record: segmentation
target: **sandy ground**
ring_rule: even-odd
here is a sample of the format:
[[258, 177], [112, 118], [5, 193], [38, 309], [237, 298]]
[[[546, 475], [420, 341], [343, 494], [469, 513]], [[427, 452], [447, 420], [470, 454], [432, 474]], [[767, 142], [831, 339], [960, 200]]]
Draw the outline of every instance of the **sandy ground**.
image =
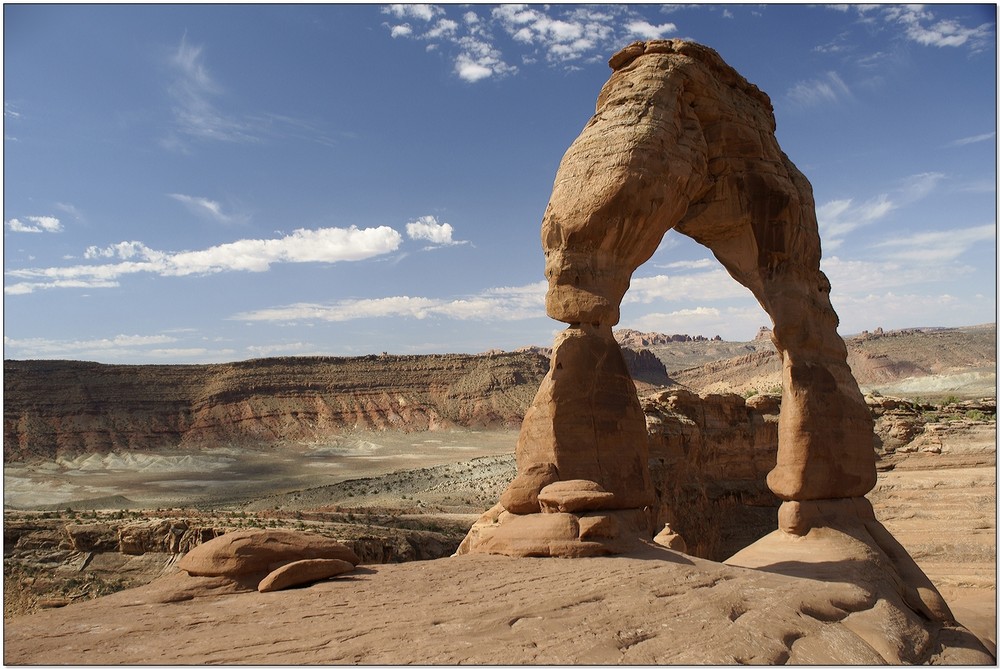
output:
[[253, 450], [222, 447], [194, 452], [160, 452], [153, 454], [95, 454], [37, 464], [8, 464], [4, 466], [4, 506], [11, 508], [57, 508], [70, 502], [121, 497], [108, 502], [116, 508], [152, 508], [176, 506], [209, 506], [238, 503], [278, 493], [329, 485], [355, 478], [373, 477], [395, 471], [459, 462], [483, 456], [513, 453], [517, 438], [516, 431], [443, 431], [411, 433], [395, 432], [368, 432], [346, 433], [333, 440], [320, 443], [291, 444], [267, 450]]

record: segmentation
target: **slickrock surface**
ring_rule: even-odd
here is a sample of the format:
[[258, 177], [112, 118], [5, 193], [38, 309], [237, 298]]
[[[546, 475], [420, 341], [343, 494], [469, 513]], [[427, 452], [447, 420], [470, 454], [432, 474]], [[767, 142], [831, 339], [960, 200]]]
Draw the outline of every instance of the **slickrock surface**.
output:
[[[890, 641], [910, 632], [911, 619], [895, 615], [896, 609], [872, 595], [890, 588], [857, 554], [828, 555], [791, 576], [712, 563], [659, 548], [632, 555], [574, 560], [471, 555], [424, 562], [361, 567], [334, 580], [280, 592], [216, 594], [207, 589], [181, 601], [186, 575], [169, 577], [137, 589], [9, 621], [4, 628], [5, 663], [80, 664], [339, 664], [592, 664], [881, 663], [894, 656], [867, 642], [873, 629]], [[976, 639], [960, 628], [945, 626], [924, 635], [908, 657], [918, 662], [993, 663]], [[805, 580], [800, 576], [811, 567], [821, 578]], [[828, 549], [826, 539], [814, 542], [820, 553]], [[808, 553], [812, 536], [797, 542]]]

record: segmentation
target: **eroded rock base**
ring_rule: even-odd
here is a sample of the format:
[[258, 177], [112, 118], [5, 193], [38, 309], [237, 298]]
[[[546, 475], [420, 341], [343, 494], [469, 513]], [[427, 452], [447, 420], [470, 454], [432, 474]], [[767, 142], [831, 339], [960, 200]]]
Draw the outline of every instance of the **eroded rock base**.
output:
[[[902, 547], [876, 519], [870, 503], [863, 498], [784, 503], [779, 512], [779, 528], [726, 560], [725, 564], [825, 582], [844, 584], [844, 591], [832, 599], [827, 592], [815, 602], [807, 602], [804, 612], [821, 620], [836, 620], [863, 640], [886, 662], [892, 664], [927, 663], [932, 656], [942, 657], [944, 643], [953, 644], [961, 637], [956, 645], [971, 653], [967, 659], [946, 656], [945, 663], [980, 662], [991, 655], [986, 646], [970, 632], [957, 625], [951, 612], [938, 591]], [[899, 628], [897, 634], [885, 634], [890, 624]]]
[[649, 509], [596, 510], [592, 511], [556, 511], [520, 515], [509, 512], [499, 503], [487, 512], [474, 524], [455, 554], [485, 553], [518, 557], [588, 557], [629, 553], [651, 543]]

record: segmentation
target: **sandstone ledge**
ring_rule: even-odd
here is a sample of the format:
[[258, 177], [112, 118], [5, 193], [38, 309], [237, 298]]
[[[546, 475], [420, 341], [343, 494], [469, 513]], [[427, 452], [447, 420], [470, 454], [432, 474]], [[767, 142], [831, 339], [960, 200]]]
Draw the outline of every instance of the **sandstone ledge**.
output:
[[[253, 592], [199, 596], [166, 604], [185, 577], [177, 574], [140, 588], [10, 621], [4, 631], [6, 664], [333, 664], [615, 664], [712, 664], [810, 662], [834, 664], [879, 664], [886, 660], [852, 630], [851, 619], [885, 627], [886, 636], [909, 632], [895, 627], [881, 600], [861, 585], [837, 581], [837, 562], [823, 562], [824, 580], [813, 580], [710, 562], [664, 549], [650, 549], [632, 555], [571, 560], [474, 555], [414, 563], [362, 567], [333, 581], [265, 595]], [[920, 662], [993, 664], [994, 660], [963, 627], [937, 627], [921, 641], [928, 650]]]

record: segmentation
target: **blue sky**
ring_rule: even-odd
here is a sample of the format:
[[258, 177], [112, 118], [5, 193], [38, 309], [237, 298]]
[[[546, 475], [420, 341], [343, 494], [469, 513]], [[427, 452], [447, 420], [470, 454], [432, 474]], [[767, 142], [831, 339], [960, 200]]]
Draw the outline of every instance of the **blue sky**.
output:
[[[779, 143], [813, 184], [832, 299], [845, 335], [864, 329], [972, 325], [996, 319], [996, 6], [608, 5], [185, 5], [4, 5], [4, 357], [61, 358], [132, 363], [218, 362], [276, 355], [465, 352], [548, 344], [562, 325], [546, 318], [539, 227], [559, 160], [592, 113], [613, 52], [636, 39], [689, 38], [711, 46], [774, 101]], [[746, 341], [770, 321], [746, 290], [730, 279], [705, 249], [671, 230], [652, 259], [636, 271], [618, 326]]]

